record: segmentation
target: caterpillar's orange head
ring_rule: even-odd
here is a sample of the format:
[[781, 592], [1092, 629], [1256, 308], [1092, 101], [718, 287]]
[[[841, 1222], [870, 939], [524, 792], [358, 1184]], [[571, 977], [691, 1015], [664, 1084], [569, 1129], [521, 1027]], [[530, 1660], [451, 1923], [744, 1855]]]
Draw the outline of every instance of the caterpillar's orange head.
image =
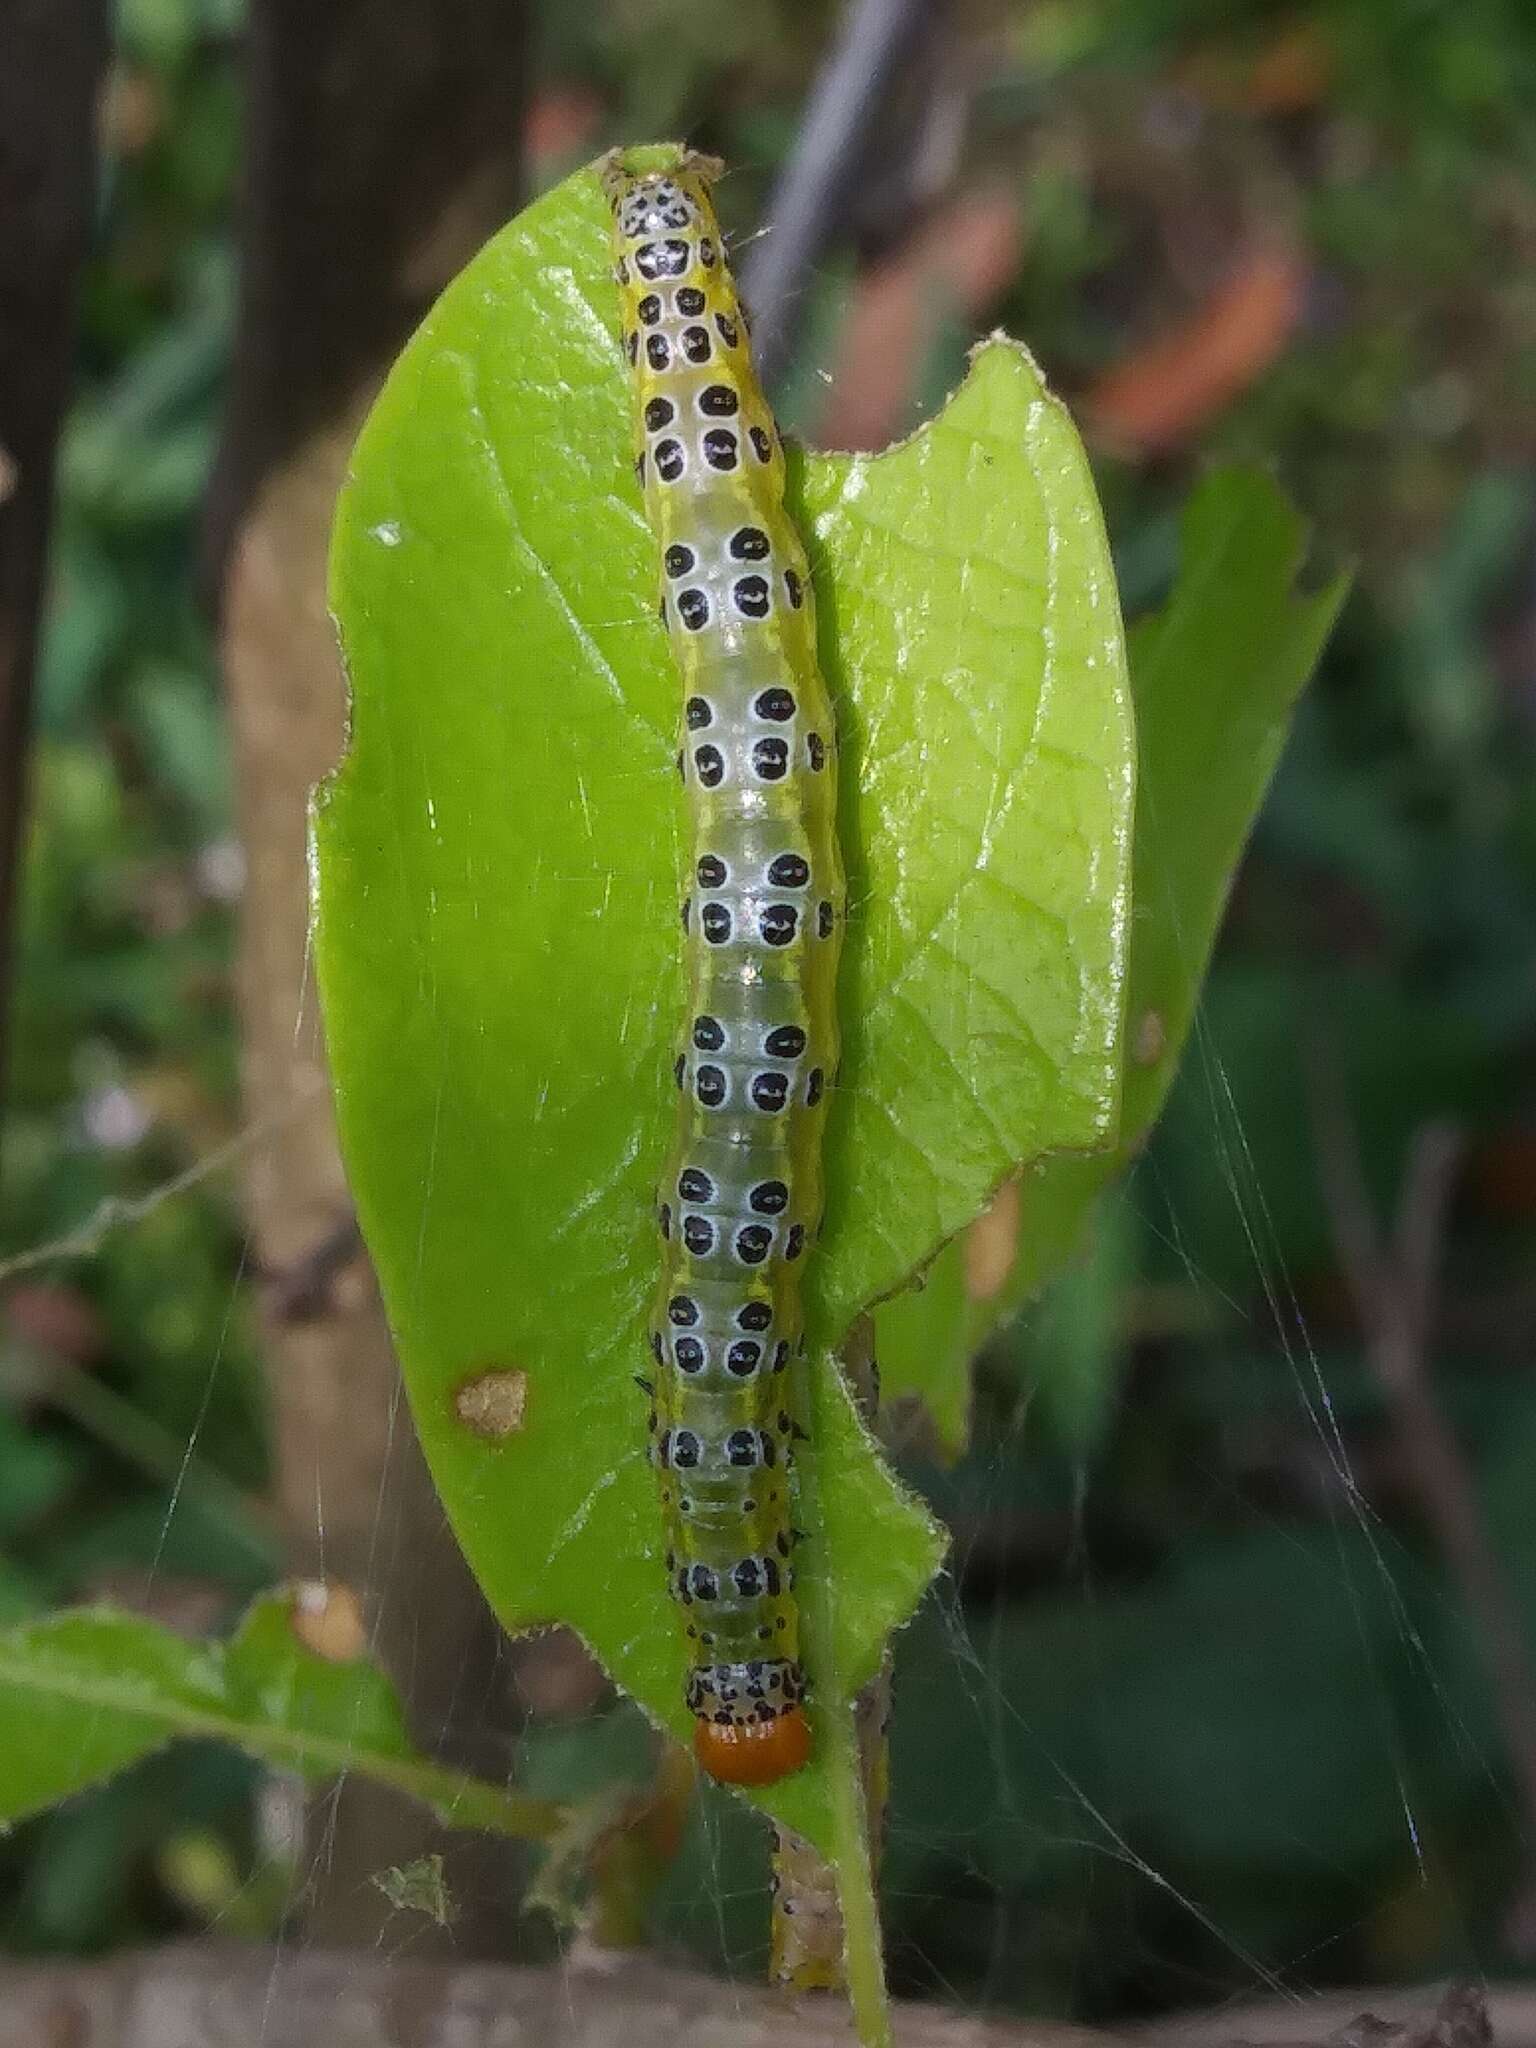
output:
[[726, 1725], [700, 1719], [695, 1725], [695, 1755], [700, 1766], [712, 1779], [729, 1784], [756, 1786], [772, 1783], [805, 1765], [811, 1753], [810, 1728], [803, 1709], [797, 1705], [768, 1720]]

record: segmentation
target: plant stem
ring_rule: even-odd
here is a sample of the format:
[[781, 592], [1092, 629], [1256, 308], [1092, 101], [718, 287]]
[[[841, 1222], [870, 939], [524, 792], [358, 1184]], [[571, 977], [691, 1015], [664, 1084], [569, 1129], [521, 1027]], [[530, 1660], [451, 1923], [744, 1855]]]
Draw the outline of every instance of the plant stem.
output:
[[1427, 1123], [1413, 1137], [1394, 1230], [1384, 1235], [1369, 1204], [1354, 1126], [1335, 1070], [1316, 1055], [1312, 1079], [1322, 1183], [1339, 1262], [1361, 1325], [1366, 1359], [1383, 1395], [1418, 1502], [1456, 1581], [1491, 1681], [1495, 1709], [1523, 1806], [1529, 1838], [1536, 1837], [1536, 1678], [1522, 1616], [1489, 1533], [1472, 1472], [1434, 1389], [1429, 1353], [1447, 1210], [1463, 1148], [1460, 1134], [1451, 1124]]
[[[832, 1811], [832, 1853], [826, 1863], [810, 1844], [782, 1829], [775, 1836], [771, 1977], [794, 1991], [845, 1988], [862, 2048], [887, 2048], [891, 2038], [889, 2005], [884, 1976], [882, 1934], [875, 1880], [876, 1848], [884, 1807], [889, 1658], [849, 1708], [817, 1723], [826, 1764]], [[865, 1422], [871, 1424], [879, 1401], [871, 1321], [864, 1316], [854, 1325], [837, 1364]], [[825, 1644], [834, 1636], [825, 1587], [817, 1587], [807, 1608], [806, 1621]], [[814, 1499], [805, 1502], [812, 1521], [819, 1519]]]
[[877, 1904], [862, 1767], [863, 1761], [854, 1708], [835, 1716], [828, 1740], [834, 1845], [833, 1863], [844, 1930], [844, 1968], [846, 1987], [861, 2048], [890, 2048], [893, 2034], [884, 1972], [882, 1932]]

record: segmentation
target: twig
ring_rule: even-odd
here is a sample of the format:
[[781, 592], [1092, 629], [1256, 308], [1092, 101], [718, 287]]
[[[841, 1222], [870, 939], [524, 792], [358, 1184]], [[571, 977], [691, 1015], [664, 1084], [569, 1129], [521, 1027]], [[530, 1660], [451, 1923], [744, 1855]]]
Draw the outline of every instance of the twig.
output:
[[140, 1197], [105, 1197], [82, 1222], [60, 1236], [0, 1260], [0, 1283], [65, 1259], [92, 1256], [109, 1236], [149, 1218], [165, 1203], [212, 1178], [246, 1156], [286, 1126], [325, 1091], [319, 1080], [297, 1086], [288, 1110], [250, 1126]]
[[1536, 2048], [1536, 2006], [1525, 1988], [1487, 1991], [1481, 1986], [1461, 1982], [1448, 1988], [1431, 2011], [1424, 1987], [1334, 1992], [1312, 1999], [1299, 2011], [1293, 2002], [1268, 2001], [1240, 2009], [1177, 2017], [1136, 2032], [1144, 2048], [1261, 2048], [1441, 2048]]
[[[554, 2048], [676, 2048], [679, 2043], [731, 2042], [733, 2048], [769, 2048], [791, 2034], [797, 2048], [853, 2048], [848, 2018], [833, 2002], [803, 2004], [787, 2018], [781, 1994], [635, 1959], [582, 1971], [565, 1963], [542, 1969], [423, 1962], [391, 1945], [379, 1952], [190, 1943], [93, 1962], [8, 1963], [0, 1967], [0, 2003], [8, 2043], [67, 2043], [73, 2048], [249, 2048], [298, 2048], [344, 2040], [352, 2048], [489, 2048], [516, 2041]], [[895, 2008], [896, 2048], [1126, 2048], [1133, 2038], [1180, 2048], [1239, 2048], [1242, 2041], [1292, 2048], [1495, 2048], [1534, 2048], [1529, 1990], [1510, 1985], [1491, 1998], [1496, 2037], [1487, 2031], [1487, 2008], [1480, 1992], [1451, 1992], [1431, 2014], [1432, 1993], [1352, 1993], [1349, 2005], [1334, 1998], [1298, 2015], [1296, 2007], [1176, 2020], [1133, 2037], [1015, 2016], [986, 2016], [903, 2002]], [[1397, 2025], [1338, 2024], [1360, 2009], [1358, 2002], [1385, 2004], [1402, 2016]]]
[[840, 35], [816, 82], [790, 160], [772, 196], [767, 213], [767, 230], [753, 245], [743, 265], [743, 296], [753, 315], [753, 353], [764, 382], [771, 385], [788, 352], [792, 339], [798, 297], [832, 230], [840, 204], [902, 58], [941, 0], [854, 0], [844, 15]]
[[1414, 1351], [1421, 1355], [1428, 1341], [1444, 1216], [1464, 1148], [1461, 1133], [1450, 1123], [1431, 1123], [1421, 1130], [1411, 1153], [1400, 1204], [1395, 1239], [1395, 1267], [1404, 1287], [1400, 1300], [1404, 1324]]
[[1391, 1241], [1384, 1243], [1366, 1193], [1355, 1130], [1335, 1071], [1314, 1059], [1312, 1091], [1321, 1180], [1339, 1259], [1364, 1336], [1366, 1360], [1380, 1386], [1419, 1505], [1455, 1577], [1488, 1667], [1495, 1707], [1524, 1808], [1528, 1846], [1536, 1850], [1536, 1678], [1521, 1618], [1488, 1534], [1468, 1466], [1433, 1391], [1427, 1359], [1447, 1208], [1463, 1147], [1459, 1132], [1447, 1122], [1426, 1123], [1413, 1138]]
[[[774, 1830], [770, 1981], [799, 1992], [847, 1988], [856, 2001], [855, 1965], [869, 1966], [871, 1955], [850, 1949], [839, 1879], [849, 1875], [823, 1859], [813, 1846], [784, 1828]], [[890, 1705], [890, 1657], [888, 1651], [877, 1674], [861, 1691], [854, 1705], [854, 1725], [864, 1833], [872, 1882], [877, 1873], [883, 1845], [888, 1769], [887, 1731]], [[872, 1318], [862, 1315], [850, 1332], [839, 1362], [865, 1424], [874, 1429], [879, 1404], [879, 1376]], [[877, 1973], [879, 1941], [877, 1928], [871, 1945]]]

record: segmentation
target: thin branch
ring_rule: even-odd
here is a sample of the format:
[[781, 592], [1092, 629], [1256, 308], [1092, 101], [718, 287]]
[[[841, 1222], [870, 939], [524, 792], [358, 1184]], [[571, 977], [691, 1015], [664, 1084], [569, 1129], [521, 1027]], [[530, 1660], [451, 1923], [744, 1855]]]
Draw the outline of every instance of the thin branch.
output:
[[1374, 1304], [1391, 1296], [1391, 1276], [1385, 1262], [1377, 1223], [1371, 1206], [1342, 1081], [1335, 1062], [1320, 1046], [1309, 1047], [1308, 1076], [1320, 1175], [1333, 1234], [1334, 1248], [1361, 1322], [1368, 1327], [1374, 1316]]
[[1434, 1391], [1428, 1359], [1448, 1205], [1462, 1151], [1460, 1134], [1444, 1121], [1424, 1124], [1412, 1141], [1390, 1244], [1385, 1246], [1366, 1193], [1356, 1132], [1335, 1070], [1314, 1059], [1312, 1099], [1322, 1185], [1337, 1253], [1363, 1333], [1366, 1359], [1380, 1386], [1419, 1506], [1451, 1568], [1484, 1657], [1494, 1695], [1494, 1704], [1525, 1814], [1528, 1847], [1536, 1851], [1536, 1677], [1522, 1619], [1486, 1527], [1473, 1477]]
[[[862, 2039], [888, 2039], [881, 1933], [874, 1897], [885, 1827], [891, 1663], [888, 1649], [876, 1674], [857, 1696], [850, 1726], [830, 1730], [838, 1751], [827, 1759], [834, 1783], [834, 1816], [843, 1835], [843, 1849], [828, 1862], [810, 1844], [783, 1827], [774, 1830], [770, 1981], [798, 1992], [845, 1989], [856, 2017], [863, 2018]], [[873, 1431], [878, 1414], [879, 1378], [873, 1320], [865, 1314], [852, 1326], [839, 1363], [865, 1424]]]
[[1490, 1990], [1466, 1983], [1451, 1985], [1431, 2010], [1424, 1988], [1334, 1992], [1312, 1999], [1300, 2010], [1294, 2003], [1268, 2000], [1241, 2009], [1178, 2017], [1137, 2032], [1142, 2048], [1306, 2048], [1309, 2043], [1324, 2048], [1536, 2048], [1536, 2001], [1525, 1986]]
[[137, 1197], [107, 1196], [80, 1223], [57, 1237], [0, 1260], [0, 1284], [62, 1260], [93, 1256], [109, 1236], [145, 1220], [169, 1201], [214, 1178], [229, 1167], [244, 1160], [316, 1101], [325, 1092], [323, 1083], [313, 1080], [297, 1085], [289, 1110], [251, 1125], [165, 1181]]
[[1400, 1311], [1414, 1351], [1421, 1354], [1427, 1343], [1441, 1253], [1444, 1219], [1465, 1147], [1461, 1132], [1451, 1122], [1429, 1123], [1420, 1130], [1412, 1150], [1401, 1196], [1395, 1237], [1394, 1264], [1403, 1285]]
[[765, 383], [771, 385], [790, 349], [800, 294], [834, 227], [840, 207], [898, 68], [931, 20], [941, 0], [851, 0], [837, 40], [815, 84], [792, 155], [769, 203], [766, 232], [754, 243], [743, 268], [743, 295], [753, 314], [753, 355]]
[[[86, 2048], [231, 2048], [303, 2048], [344, 2039], [349, 2048], [485, 2048], [524, 2042], [550, 2048], [676, 2048], [680, 2042], [729, 2042], [732, 2048], [773, 2048], [790, 2034], [798, 2048], [853, 2048], [847, 2016], [836, 2003], [804, 2001], [788, 2015], [781, 1994], [637, 1960], [582, 1970], [568, 1962], [541, 1969], [427, 1963], [401, 1953], [419, 1916], [402, 1913], [385, 1952], [332, 1952], [199, 1943], [120, 1955], [98, 1963], [11, 1964], [0, 1967], [0, 2002], [11, 2041]], [[1363, 2018], [1338, 2027], [1359, 2005], [1319, 2001], [1313, 2012], [1294, 2006], [1167, 2023], [1145, 2037], [1179, 2048], [1239, 2048], [1240, 2042], [1295, 2048], [1496, 2048], [1482, 1992], [1461, 1988], [1432, 2006], [1433, 1993], [1414, 1992], [1398, 2025]], [[1130, 2037], [1028, 2018], [966, 2014], [904, 2003], [896, 2008], [896, 2048], [1129, 2048]], [[1528, 1993], [1515, 1987], [1494, 1996], [1499, 2048], [1531, 2048]], [[1387, 2004], [1403, 2014], [1404, 1996], [1387, 1993]]]

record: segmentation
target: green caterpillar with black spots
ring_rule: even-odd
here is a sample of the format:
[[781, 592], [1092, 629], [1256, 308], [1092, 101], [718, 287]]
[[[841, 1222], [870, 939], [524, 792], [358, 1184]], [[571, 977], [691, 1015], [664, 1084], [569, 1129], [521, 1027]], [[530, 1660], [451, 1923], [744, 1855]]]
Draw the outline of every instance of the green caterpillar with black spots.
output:
[[662, 616], [682, 679], [684, 733], [679, 763], [690, 807], [691, 845], [682, 920], [689, 1002], [674, 1074], [680, 1094], [676, 1134], [657, 1195], [662, 1267], [651, 1331], [651, 1454], [661, 1494], [669, 1585], [685, 1620], [696, 1755], [708, 1774], [731, 1783], [766, 1784], [800, 1767], [809, 1757], [789, 1500], [796, 1385], [805, 1351], [800, 1278], [822, 1222], [822, 1133], [838, 1055], [836, 980], [846, 901], [836, 827], [836, 754], [830, 699], [818, 666], [814, 597], [804, 549], [785, 508], [783, 449], [748, 353], [747, 332], [708, 189], [719, 166], [692, 155], [667, 172], [631, 172], [617, 152], [601, 168], [612, 211], [624, 349], [632, 377], [638, 472], [660, 559]]

